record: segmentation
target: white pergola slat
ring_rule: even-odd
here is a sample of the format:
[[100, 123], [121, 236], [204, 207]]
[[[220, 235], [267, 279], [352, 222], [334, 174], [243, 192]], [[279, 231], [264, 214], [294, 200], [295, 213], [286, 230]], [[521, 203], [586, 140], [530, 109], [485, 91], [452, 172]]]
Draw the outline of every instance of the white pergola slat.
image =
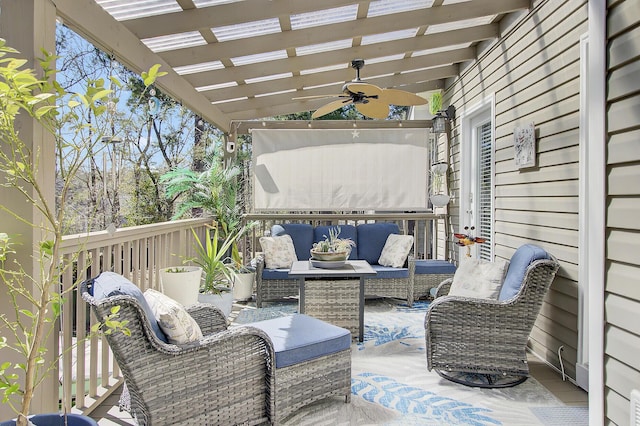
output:
[[417, 93], [444, 87], [444, 80], [457, 74], [461, 65], [476, 58], [479, 44], [498, 37], [503, 16], [530, 8], [530, 0], [341, 0], [138, 0], [56, 0], [57, 13], [67, 25], [138, 73], [158, 62], [169, 74], [157, 81], [160, 88], [224, 131], [229, 131], [231, 121], [262, 118], [275, 115], [314, 110], [326, 102], [322, 100], [294, 100], [293, 97], [339, 94], [343, 83], [356, 77], [349, 61], [358, 58], [365, 59], [365, 66], [361, 71], [361, 79], [384, 88], [396, 88]]

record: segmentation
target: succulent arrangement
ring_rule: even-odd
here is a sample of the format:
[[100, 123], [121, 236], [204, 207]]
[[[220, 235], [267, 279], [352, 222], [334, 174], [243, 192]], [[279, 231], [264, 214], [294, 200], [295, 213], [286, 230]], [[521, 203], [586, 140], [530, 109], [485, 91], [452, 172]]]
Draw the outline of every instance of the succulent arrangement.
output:
[[329, 236], [324, 235], [325, 239], [314, 244], [311, 251], [313, 256], [313, 252], [320, 253], [347, 253], [347, 257], [355, 243], [351, 238], [339, 238], [341, 230], [340, 227], [329, 228]]

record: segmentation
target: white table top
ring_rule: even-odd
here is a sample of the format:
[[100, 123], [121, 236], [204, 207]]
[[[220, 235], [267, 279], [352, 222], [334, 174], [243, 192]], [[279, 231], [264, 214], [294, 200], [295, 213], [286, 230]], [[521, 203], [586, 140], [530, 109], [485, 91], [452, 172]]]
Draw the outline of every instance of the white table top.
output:
[[304, 261], [298, 261], [294, 262], [289, 272], [289, 276], [294, 277], [307, 277], [311, 278], [316, 277], [329, 277], [333, 276], [338, 277], [352, 277], [375, 276], [376, 272], [365, 260], [348, 260], [345, 265], [339, 268], [317, 268], [311, 265], [310, 261], [306, 260]]

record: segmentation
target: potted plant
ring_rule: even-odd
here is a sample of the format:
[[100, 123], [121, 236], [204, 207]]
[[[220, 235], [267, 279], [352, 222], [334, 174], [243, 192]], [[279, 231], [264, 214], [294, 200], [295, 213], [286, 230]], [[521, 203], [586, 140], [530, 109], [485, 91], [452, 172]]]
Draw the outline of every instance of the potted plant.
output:
[[341, 231], [340, 227], [338, 227], [329, 229], [329, 236], [325, 236], [324, 240], [314, 243], [310, 251], [311, 257], [314, 259], [322, 261], [345, 261], [348, 257], [355, 242], [349, 238], [338, 238]]
[[226, 316], [230, 315], [233, 301], [233, 295], [231, 291], [234, 281], [234, 267], [231, 259], [227, 254], [231, 249], [232, 245], [245, 233], [246, 226], [229, 234], [221, 241], [218, 223], [215, 223], [211, 227], [206, 229], [204, 241], [192, 230], [194, 237], [197, 256], [189, 260], [200, 267], [204, 273], [204, 281], [197, 299], [203, 303], [211, 303], [219, 307]]
[[253, 288], [255, 280], [255, 272], [256, 268], [254, 266], [244, 265], [241, 263], [234, 263], [232, 264], [234, 273], [233, 277], [233, 299], [239, 301], [245, 301], [251, 299], [253, 292]]
[[448, 165], [443, 162], [432, 164], [430, 172], [431, 176], [431, 188], [430, 201], [434, 207], [443, 207], [447, 205], [450, 200], [450, 196], [445, 192], [446, 188], [446, 176]]
[[202, 268], [198, 266], [175, 266], [160, 269], [160, 279], [161, 289], [164, 294], [180, 303], [184, 306], [188, 306], [198, 302], [198, 295], [201, 284]]
[[[1, 424], [27, 425], [31, 421], [35, 424], [96, 425], [89, 417], [64, 413], [30, 416], [31, 403], [37, 388], [58, 369], [61, 354], [48, 354], [61, 312], [61, 303], [72, 296], [78, 279], [61, 292], [62, 278], [73, 268], [75, 259], [64, 260], [59, 254], [63, 238], [67, 198], [73, 195], [71, 189], [74, 178], [90, 155], [98, 151], [95, 141], [101, 139], [99, 131], [82, 120], [90, 112], [93, 117], [98, 117], [107, 111], [105, 104], [112, 90], [104, 86], [105, 80], [88, 81], [84, 91], [72, 95], [55, 83], [54, 56], [45, 52], [40, 62], [44, 77], [38, 78], [34, 70], [23, 68], [27, 61], [17, 57], [18, 52], [6, 45], [4, 40], [0, 39], [0, 160], [0, 184], [10, 196], [20, 197], [39, 215], [36, 221], [11, 208], [11, 204], [0, 205], [6, 219], [0, 225], [8, 227], [13, 223], [21, 223], [33, 228], [35, 234], [41, 233], [42, 239], [36, 242], [20, 241], [21, 236], [8, 234], [8, 229], [0, 229], [0, 280], [4, 286], [3, 293], [13, 308], [0, 313], [0, 390], [3, 395], [2, 402], [12, 410], [16, 418]], [[55, 152], [61, 164], [57, 198], [49, 195], [41, 177], [47, 166], [40, 163], [43, 156], [41, 151], [24, 142], [16, 128], [17, 117], [26, 117], [39, 123], [43, 132], [50, 134], [55, 143]], [[114, 308], [107, 324], [96, 324], [89, 333], [121, 331], [127, 333], [126, 324], [115, 319], [118, 309]], [[159, 66], [155, 66], [147, 73], [143, 73], [145, 85], [150, 86], [161, 73], [157, 73]]]

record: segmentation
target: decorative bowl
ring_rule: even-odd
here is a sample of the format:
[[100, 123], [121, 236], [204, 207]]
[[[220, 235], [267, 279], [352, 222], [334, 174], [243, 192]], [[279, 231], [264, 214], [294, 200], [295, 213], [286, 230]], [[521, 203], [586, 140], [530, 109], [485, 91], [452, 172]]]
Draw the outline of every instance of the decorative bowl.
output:
[[342, 261], [346, 260], [349, 255], [349, 251], [337, 252], [326, 252], [314, 251], [313, 248], [310, 252], [312, 259], [315, 259], [323, 261]]

